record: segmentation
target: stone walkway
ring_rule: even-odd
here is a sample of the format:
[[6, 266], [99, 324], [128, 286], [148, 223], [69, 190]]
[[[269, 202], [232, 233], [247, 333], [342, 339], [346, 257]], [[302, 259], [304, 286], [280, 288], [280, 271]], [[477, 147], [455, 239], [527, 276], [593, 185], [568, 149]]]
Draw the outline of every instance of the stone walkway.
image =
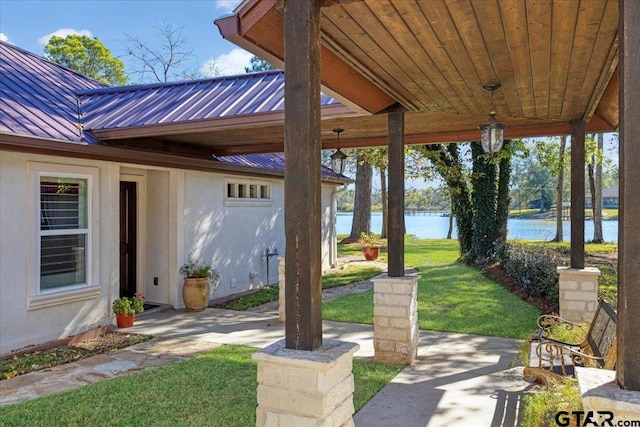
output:
[[[418, 356], [415, 362], [402, 371], [354, 416], [355, 425], [363, 427], [411, 426], [518, 426], [520, 401], [531, 386], [521, 378], [522, 367], [518, 367], [519, 340], [428, 331], [420, 331]], [[169, 364], [225, 344], [235, 344], [262, 348], [284, 337], [284, 324], [278, 321], [277, 310], [262, 307], [263, 312], [240, 312], [210, 308], [198, 313], [175, 310], [148, 312], [136, 319], [136, 324], [126, 332], [154, 335], [155, 339], [106, 355], [99, 355], [77, 362], [0, 381], [0, 406], [51, 394], [113, 377]], [[323, 338], [359, 343], [360, 347], [355, 358], [373, 358], [373, 326], [323, 321]], [[334, 288], [327, 298], [348, 292], [360, 292], [370, 289], [370, 283], [360, 283], [344, 289]]]

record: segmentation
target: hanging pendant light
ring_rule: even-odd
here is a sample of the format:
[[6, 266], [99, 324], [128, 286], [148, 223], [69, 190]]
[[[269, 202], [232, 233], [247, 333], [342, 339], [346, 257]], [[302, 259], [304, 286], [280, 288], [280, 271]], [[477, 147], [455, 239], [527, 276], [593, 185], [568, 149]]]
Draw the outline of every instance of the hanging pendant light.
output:
[[330, 156], [331, 160], [332, 171], [337, 175], [341, 176], [344, 172], [347, 155], [343, 153], [340, 149], [340, 134], [345, 130], [341, 128], [334, 128], [333, 132], [337, 133], [337, 150]]
[[504, 140], [504, 130], [506, 127], [506, 123], [498, 122], [495, 118], [496, 114], [494, 106], [493, 97], [495, 91], [501, 88], [501, 84], [487, 85], [483, 86], [483, 90], [490, 92], [491, 110], [489, 116], [489, 120], [479, 126], [481, 133], [481, 144], [484, 152], [492, 156], [501, 150]]

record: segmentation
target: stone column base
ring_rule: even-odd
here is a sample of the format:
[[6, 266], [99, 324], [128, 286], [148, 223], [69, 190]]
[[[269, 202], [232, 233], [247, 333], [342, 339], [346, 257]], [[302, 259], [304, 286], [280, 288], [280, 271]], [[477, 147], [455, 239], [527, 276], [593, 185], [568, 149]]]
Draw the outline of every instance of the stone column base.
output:
[[[595, 368], [576, 367], [576, 377], [579, 383], [585, 414], [589, 411], [593, 411], [593, 419], [597, 422], [602, 421], [601, 414], [603, 411], [610, 412], [614, 418], [613, 419], [611, 425], [617, 425], [618, 421], [634, 421], [640, 423], [640, 392], [636, 391], [628, 391], [620, 388], [616, 380], [616, 372], [611, 370], [607, 370]], [[601, 423], [600, 425], [610, 425]]]
[[568, 267], [557, 267], [557, 271], [559, 275], [559, 299], [560, 317], [571, 322], [581, 323], [589, 321], [594, 317], [597, 306], [598, 296], [598, 278], [600, 275], [600, 269], [589, 267], [582, 269], [576, 269]]
[[258, 404], [256, 426], [261, 427], [311, 426], [316, 427], [353, 426], [353, 399], [354, 383], [352, 371], [353, 354], [359, 349], [359, 344], [326, 339], [321, 347], [313, 351], [292, 350], [285, 347], [285, 340], [281, 340], [253, 354], [253, 359], [258, 361], [258, 381], [257, 396]]
[[279, 319], [282, 323], [286, 321], [285, 308], [285, 257], [278, 257], [279, 263], [279, 296], [278, 300], [279, 306], [278, 311], [279, 315]]
[[374, 283], [374, 360], [390, 363], [407, 365], [412, 363], [417, 355], [418, 341], [417, 292], [418, 275], [409, 275], [401, 277], [390, 277], [386, 275], [372, 279]]

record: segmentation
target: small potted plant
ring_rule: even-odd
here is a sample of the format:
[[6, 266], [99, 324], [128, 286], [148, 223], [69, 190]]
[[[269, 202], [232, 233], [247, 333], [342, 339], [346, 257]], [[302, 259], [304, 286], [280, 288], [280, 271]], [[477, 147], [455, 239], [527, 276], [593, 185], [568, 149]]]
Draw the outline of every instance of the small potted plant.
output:
[[204, 261], [196, 261], [189, 255], [187, 262], [180, 267], [179, 272], [185, 276], [183, 287], [183, 300], [187, 311], [202, 311], [209, 305], [210, 286], [216, 289], [219, 283], [219, 273], [212, 267], [211, 263]]
[[366, 260], [371, 261], [377, 259], [379, 255], [380, 243], [379, 245], [378, 237], [375, 233], [371, 232], [361, 232], [360, 239], [364, 255]]
[[144, 311], [144, 296], [138, 293], [130, 298], [125, 296], [114, 300], [112, 306], [113, 311], [116, 315], [117, 326], [120, 328], [127, 328], [133, 326], [136, 313], [140, 313]]

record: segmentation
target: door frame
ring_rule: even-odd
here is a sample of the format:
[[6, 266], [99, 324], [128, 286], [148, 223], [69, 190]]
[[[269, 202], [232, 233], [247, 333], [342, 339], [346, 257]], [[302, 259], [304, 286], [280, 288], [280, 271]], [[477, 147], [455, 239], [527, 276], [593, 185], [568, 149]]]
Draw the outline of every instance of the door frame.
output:
[[[121, 181], [136, 182], [136, 210], [137, 212], [136, 225], [136, 284], [137, 292], [147, 295], [146, 284], [144, 279], [146, 268], [146, 254], [144, 250], [146, 239], [146, 220], [146, 205], [145, 201], [146, 187], [146, 175], [145, 171], [140, 171], [140, 174], [134, 173], [121, 173], [119, 177], [118, 186], [118, 193]], [[119, 247], [119, 235], [118, 237], [118, 249]], [[118, 234], [120, 228], [118, 223]], [[119, 251], [118, 253], [118, 261], [119, 259]]]

